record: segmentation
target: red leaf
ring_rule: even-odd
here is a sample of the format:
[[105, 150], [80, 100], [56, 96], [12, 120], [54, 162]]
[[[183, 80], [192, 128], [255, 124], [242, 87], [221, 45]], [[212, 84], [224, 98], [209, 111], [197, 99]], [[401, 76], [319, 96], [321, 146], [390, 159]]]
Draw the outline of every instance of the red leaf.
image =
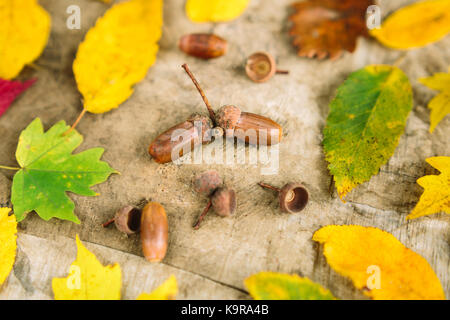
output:
[[10, 105], [16, 98], [19, 95], [33, 84], [37, 79], [31, 79], [24, 82], [0, 79], [0, 116], [8, 109]]
[[295, 11], [288, 19], [294, 23], [289, 33], [293, 38], [293, 43], [298, 49], [298, 55], [304, 57], [322, 59], [329, 57], [331, 59], [336, 59], [346, 50], [350, 52], [354, 52], [356, 45], [356, 41], [359, 36], [368, 36], [365, 18], [367, 7], [375, 3], [373, 0], [306, 0], [308, 1], [297, 2], [292, 5]]

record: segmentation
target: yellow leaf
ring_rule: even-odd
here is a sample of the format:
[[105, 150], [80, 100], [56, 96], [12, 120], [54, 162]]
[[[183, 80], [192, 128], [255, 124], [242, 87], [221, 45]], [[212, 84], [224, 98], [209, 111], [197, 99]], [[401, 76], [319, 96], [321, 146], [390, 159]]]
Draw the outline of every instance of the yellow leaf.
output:
[[177, 282], [175, 277], [176, 276], [172, 275], [161, 285], [152, 292], [148, 294], [149, 293], [144, 293], [140, 294], [137, 300], [174, 300], [178, 292]]
[[119, 300], [121, 288], [121, 270], [119, 264], [109, 265], [105, 267], [97, 260], [94, 254], [89, 251], [81, 242], [77, 234], [76, 240], [78, 251], [77, 258], [72, 264], [67, 278], [54, 278], [52, 282], [52, 286], [54, 294], [56, 300]]
[[16, 253], [17, 244], [16, 243], [17, 224], [16, 220], [15, 215], [7, 216], [11, 210], [10, 208], [0, 208], [0, 274], [0, 286], [5, 281], [11, 271], [14, 264]]
[[245, 279], [244, 283], [252, 297], [256, 300], [331, 300], [335, 299], [331, 292], [318, 284], [313, 282], [309, 279], [300, 277], [297, 275], [293, 275], [271, 272], [260, 272]]
[[422, 47], [441, 39], [450, 32], [450, 0], [428, 0], [412, 4], [401, 9], [392, 14], [382, 25], [380, 29], [372, 29], [369, 33], [386, 46], [396, 49], [408, 49]]
[[7, 79], [13, 79], [18, 75], [25, 65], [30, 63], [39, 57], [46, 45], [49, 36], [51, 19], [49, 15], [37, 2], [37, 0], [0, 0], [0, 78]]
[[186, 13], [190, 20], [197, 22], [223, 22], [232, 20], [236, 18], [241, 15], [246, 8], [250, 0], [187, 0], [186, 5]]
[[445, 299], [444, 292], [439, 280], [430, 266], [424, 258], [407, 248], [392, 235], [377, 228], [351, 225], [347, 226], [332, 226], [324, 227], [314, 233], [313, 240], [324, 244], [324, 254], [329, 264], [335, 271], [344, 276], [350, 278], [358, 289], [364, 289], [366, 295], [377, 300], [408, 299]]
[[84, 40], [80, 45], [73, 65], [73, 69], [78, 88], [84, 99], [84, 108], [93, 113], [103, 113], [117, 107], [133, 93], [133, 86], [144, 78], [148, 70], [155, 61], [158, 48], [157, 42], [161, 37], [162, 17], [162, 0], [132, 0], [111, 6], [104, 16], [98, 19], [96, 25], [88, 31]]
[[438, 124], [446, 115], [450, 113], [450, 67], [449, 69], [449, 73], [435, 73], [432, 77], [422, 78], [418, 80], [429, 88], [440, 91], [442, 92], [432, 99], [427, 107], [431, 110], [430, 117], [430, 128], [429, 130], [431, 134]]
[[441, 175], [430, 175], [422, 177], [417, 180], [418, 184], [425, 189], [424, 193], [421, 196], [418, 203], [411, 213], [407, 217], [407, 219], [414, 219], [419, 217], [436, 213], [443, 212], [450, 214], [450, 157], [432, 157], [425, 160], [429, 163], [429, 164], [441, 172]]

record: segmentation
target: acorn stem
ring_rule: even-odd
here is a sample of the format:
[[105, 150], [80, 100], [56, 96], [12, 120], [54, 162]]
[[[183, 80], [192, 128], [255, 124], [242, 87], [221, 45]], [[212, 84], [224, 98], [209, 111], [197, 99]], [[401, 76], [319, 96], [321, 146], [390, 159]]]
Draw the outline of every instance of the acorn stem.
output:
[[274, 72], [277, 74], [289, 74], [289, 71], [287, 70], [278, 70], [278, 69]]
[[262, 182], [260, 182], [257, 184], [264, 188], [273, 190], [277, 192], [280, 192], [281, 189], [267, 184]]
[[112, 219], [102, 224], [103, 227], [105, 228], [109, 226], [111, 224], [115, 222], [115, 218]]
[[187, 64], [186, 63], [182, 65], [182, 66], [193, 82], [200, 94], [208, 110], [211, 119], [215, 124], [215, 113], [207, 98], [202, 89], [197, 81], [195, 77], [191, 72]]
[[200, 216], [199, 217], [197, 221], [193, 227], [196, 230], [198, 230], [200, 226], [201, 223], [208, 212], [212, 205], [212, 201], [210, 200], [209, 200], [207, 205]]

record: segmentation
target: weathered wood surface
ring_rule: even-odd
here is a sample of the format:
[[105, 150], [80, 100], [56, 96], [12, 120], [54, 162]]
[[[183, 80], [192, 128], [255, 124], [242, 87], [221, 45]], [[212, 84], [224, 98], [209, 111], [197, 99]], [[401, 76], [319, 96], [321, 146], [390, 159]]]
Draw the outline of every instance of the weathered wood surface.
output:
[[[434, 93], [418, 83], [417, 78], [447, 70], [450, 63], [450, 37], [423, 49], [401, 52], [386, 49], [372, 39], [359, 39], [357, 51], [336, 61], [317, 61], [298, 58], [287, 34], [290, 1], [253, 0], [244, 15], [235, 21], [224, 24], [193, 24], [185, 17], [183, 0], [166, 0], [164, 11], [164, 29], [157, 61], [130, 99], [119, 108], [103, 115], [87, 115], [78, 127], [86, 140], [78, 151], [100, 146], [107, 149], [103, 158], [122, 173], [95, 188], [102, 196], [89, 198], [72, 195], [81, 225], [53, 219], [47, 223], [31, 213], [20, 225], [18, 258], [9, 279], [0, 290], [0, 299], [35, 298], [52, 298], [51, 278], [64, 276], [75, 257], [75, 233], [105, 263], [120, 262], [124, 276], [123, 297], [133, 299], [142, 291], [149, 291], [171, 274], [175, 274], [180, 284], [180, 298], [212, 298], [227, 299], [246, 298], [242, 279], [261, 270], [295, 273], [306, 276], [330, 289], [340, 299], [364, 298], [350, 282], [330, 269], [319, 246], [310, 239], [314, 231], [328, 224], [353, 224], [378, 227], [392, 233], [404, 244], [426, 258], [443, 284], [446, 296], [450, 298], [450, 216], [441, 214], [406, 222], [405, 217], [417, 202], [422, 191], [415, 181], [421, 176], [436, 172], [424, 161], [428, 156], [450, 155], [450, 117], [445, 118], [432, 135], [428, 133], [429, 111], [425, 106]], [[320, 141], [329, 105], [336, 89], [351, 72], [372, 63], [391, 64], [395, 62], [408, 74], [414, 89], [414, 108], [409, 117], [406, 130], [394, 155], [375, 177], [352, 192], [344, 203], [328, 192], [330, 180]], [[188, 63], [204, 88], [212, 105], [236, 104], [247, 111], [268, 115], [283, 125], [285, 132], [280, 149], [280, 166], [278, 175], [261, 176], [259, 167], [248, 165], [159, 165], [148, 158], [147, 147], [157, 134], [187, 118], [194, 111], [204, 111], [204, 106], [194, 87], [180, 66], [184, 61]], [[38, 70], [28, 69], [21, 73], [23, 77], [37, 76], [38, 82], [16, 101], [13, 106], [0, 120], [0, 164], [15, 165], [14, 153], [19, 134], [34, 117], [41, 117], [46, 128], [63, 119], [72, 124], [81, 110], [81, 104], [71, 68], [76, 49], [88, 29], [108, 7], [100, 2], [84, 0], [40, 0], [41, 4], [51, 13], [53, 20], [50, 42], [43, 55], [36, 63]], [[144, 199], [152, 199], [165, 205], [170, 224], [170, 242], [167, 256], [162, 264], [147, 264], [142, 257], [138, 236], [125, 237], [114, 228], [103, 229], [100, 224], [112, 217], [116, 209], [127, 204], [139, 204]], [[191, 190], [191, 178], [206, 168], [215, 168], [225, 177], [226, 183], [236, 189], [238, 197], [237, 214], [225, 220], [212, 214], [207, 217], [200, 230], [194, 231], [191, 226], [207, 202]], [[207, 62], [186, 56], [176, 48], [179, 37], [187, 32], [213, 32], [230, 40], [230, 52], [224, 57]], [[290, 215], [278, 213], [276, 196], [255, 185], [260, 179], [278, 186], [295, 179], [302, 182], [310, 189], [311, 201], [302, 214]], [[290, 70], [289, 76], [277, 76], [265, 84], [253, 84], [242, 71], [246, 55], [263, 50], [275, 54], [279, 67]], [[70, 4], [80, 4], [82, 17], [82, 30], [68, 30], [65, 25], [66, 9]], [[13, 172], [2, 171], [0, 175], [0, 201], [5, 202]], [[380, 1], [383, 16], [412, 1]]]

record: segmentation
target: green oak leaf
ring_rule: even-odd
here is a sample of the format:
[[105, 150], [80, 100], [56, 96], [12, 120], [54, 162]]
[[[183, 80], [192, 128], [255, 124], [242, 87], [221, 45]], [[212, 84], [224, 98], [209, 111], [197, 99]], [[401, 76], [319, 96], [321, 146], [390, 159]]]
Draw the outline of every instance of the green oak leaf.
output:
[[45, 133], [40, 119], [36, 118], [21, 134], [16, 152], [16, 158], [21, 168], [14, 176], [11, 199], [14, 206], [14, 212], [18, 221], [23, 220], [29, 212], [34, 210], [40, 217], [46, 221], [54, 217], [80, 223], [74, 212], [74, 204], [65, 192], [71, 192], [85, 196], [94, 196], [99, 195], [89, 188], [103, 182], [113, 173], [118, 173], [105, 162], [99, 161], [105, 149], [95, 148], [76, 154], [71, 153], [83, 142], [83, 137], [75, 130], [64, 136], [69, 128], [63, 120], [57, 123]]
[[256, 300], [332, 300], [336, 299], [331, 292], [320, 285], [311, 281], [310, 279], [300, 277], [297, 275], [293, 275], [271, 272], [260, 272], [245, 279], [244, 283], [252, 297]]
[[337, 190], [341, 199], [351, 190], [359, 184], [369, 180], [373, 175], [377, 174], [381, 166], [385, 164], [393, 154], [405, 127], [408, 115], [412, 108], [413, 102], [411, 85], [407, 77], [399, 68], [385, 65], [371, 65], [352, 73], [348, 78], [338, 89], [336, 97], [331, 103], [324, 134], [323, 144], [330, 173], [334, 176]]

